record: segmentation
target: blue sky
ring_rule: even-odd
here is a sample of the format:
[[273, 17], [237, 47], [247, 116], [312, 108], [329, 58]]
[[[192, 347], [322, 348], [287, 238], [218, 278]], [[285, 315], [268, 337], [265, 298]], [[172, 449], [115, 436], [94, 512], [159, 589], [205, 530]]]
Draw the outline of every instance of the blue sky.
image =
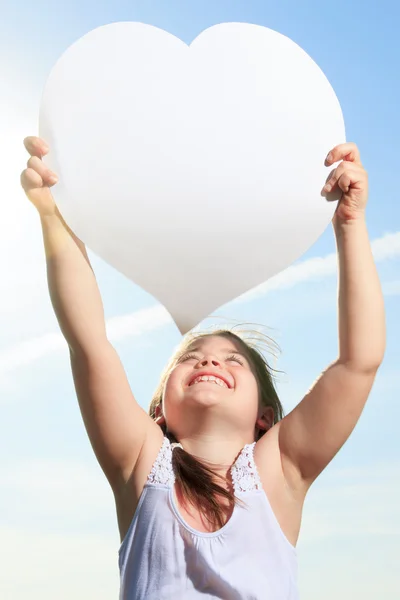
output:
[[[387, 354], [366, 408], [350, 440], [312, 488], [306, 503], [299, 545], [301, 595], [308, 600], [362, 597], [367, 600], [383, 597], [394, 598], [400, 589], [400, 581], [395, 556], [400, 554], [400, 439], [398, 434], [400, 383], [398, 368], [400, 357], [400, 211], [397, 188], [400, 88], [398, 77], [400, 58], [397, 27], [400, 9], [395, 2], [337, 2], [331, 5], [319, 2], [211, 1], [69, 2], [63, 6], [42, 0], [35, 3], [17, 1], [2, 8], [0, 30], [0, 128], [3, 142], [0, 148], [3, 181], [0, 247], [0, 402], [2, 413], [0, 424], [0, 536], [2, 540], [0, 594], [5, 600], [52, 599], [56, 588], [59, 600], [74, 597], [104, 599], [118, 596], [117, 552], [119, 541], [112, 495], [93, 455], [80, 418], [68, 366], [68, 359], [48, 298], [38, 217], [19, 189], [19, 174], [27, 160], [21, 139], [36, 132], [41, 92], [51, 67], [67, 47], [94, 27], [117, 21], [138, 20], [166, 29], [188, 43], [206, 27], [225, 21], [243, 21], [267, 26], [290, 37], [309, 53], [328, 77], [342, 105], [348, 138], [358, 144], [370, 178], [368, 225], [386, 301], [388, 336]], [[279, 377], [279, 391], [287, 413], [300, 399], [321, 371], [336, 355], [336, 279], [331, 256], [336, 250], [330, 227], [293, 268], [270, 282], [263, 292], [242, 302], [233, 302], [217, 312], [225, 318], [269, 326], [283, 351], [276, 366], [286, 372]], [[148, 404], [161, 371], [180, 336], [155, 300], [93, 255], [93, 263], [103, 297], [110, 336], [125, 365], [135, 396], [144, 407]], [[326, 258], [317, 270], [313, 258]]]

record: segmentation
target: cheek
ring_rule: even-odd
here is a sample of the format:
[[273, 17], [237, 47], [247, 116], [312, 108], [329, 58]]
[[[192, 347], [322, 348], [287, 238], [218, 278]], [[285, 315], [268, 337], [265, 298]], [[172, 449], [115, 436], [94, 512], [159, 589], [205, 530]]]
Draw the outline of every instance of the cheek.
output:
[[173, 371], [167, 380], [164, 388], [163, 397], [163, 409], [165, 415], [172, 408], [179, 403], [179, 401], [182, 389], [182, 378], [178, 372]]
[[257, 382], [253, 374], [246, 374], [246, 378], [243, 378], [242, 384], [242, 388], [245, 394], [247, 403], [253, 405], [253, 404], [258, 406], [259, 402], [259, 396], [260, 396]]

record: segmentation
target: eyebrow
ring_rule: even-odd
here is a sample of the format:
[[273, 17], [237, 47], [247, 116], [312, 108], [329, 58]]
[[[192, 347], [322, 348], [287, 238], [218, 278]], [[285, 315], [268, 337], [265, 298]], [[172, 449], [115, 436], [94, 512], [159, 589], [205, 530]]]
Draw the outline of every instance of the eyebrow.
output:
[[[222, 353], [233, 354], [237, 354], [247, 359], [247, 356], [242, 352], [235, 349], [230, 348], [228, 349], [226, 348], [221, 350]], [[195, 346], [197, 347], [190, 348], [184, 353], [186, 354], [192, 352], [197, 352], [201, 350], [201, 346]]]

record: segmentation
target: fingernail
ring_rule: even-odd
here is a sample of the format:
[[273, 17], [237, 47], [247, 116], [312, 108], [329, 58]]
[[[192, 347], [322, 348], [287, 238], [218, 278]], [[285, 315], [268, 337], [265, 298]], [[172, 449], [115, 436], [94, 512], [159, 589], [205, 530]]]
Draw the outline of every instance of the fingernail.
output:
[[40, 155], [40, 157], [42, 157], [46, 154], [48, 153], [49, 149], [46, 147], [42, 145], [40, 146], [38, 146], [37, 149]]
[[53, 185], [57, 183], [58, 182], [58, 178], [54, 175], [50, 175], [48, 179], [49, 183]]
[[328, 192], [331, 190], [332, 185], [329, 183], [325, 184], [325, 185], [323, 189], [323, 191]]
[[331, 153], [327, 153], [329, 154], [327, 155], [325, 161], [327, 162], [331, 162], [333, 157], [332, 158], [332, 154]]

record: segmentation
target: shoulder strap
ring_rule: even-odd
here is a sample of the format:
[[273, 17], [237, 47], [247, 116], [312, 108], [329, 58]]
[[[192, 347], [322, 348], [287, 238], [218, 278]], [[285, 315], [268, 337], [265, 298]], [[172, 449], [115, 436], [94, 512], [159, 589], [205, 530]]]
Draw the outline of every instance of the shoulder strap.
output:
[[164, 437], [163, 443], [147, 479], [147, 484], [164, 485], [170, 486], [174, 484], [175, 478], [172, 466], [172, 453], [171, 444], [168, 438]]
[[[243, 448], [235, 462], [231, 468], [231, 475], [235, 493], [240, 492], [248, 492], [262, 489], [262, 485], [254, 459], [254, 451], [255, 443], [248, 444]], [[172, 451], [171, 444], [168, 438], [164, 437], [163, 443], [147, 479], [148, 484], [173, 486], [175, 478], [172, 466]]]
[[254, 452], [255, 442], [245, 446], [234, 463], [231, 468], [231, 475], [235, 493], [242, 492], [248, 492], [262, 489], [262, 485], [254, 459]]

